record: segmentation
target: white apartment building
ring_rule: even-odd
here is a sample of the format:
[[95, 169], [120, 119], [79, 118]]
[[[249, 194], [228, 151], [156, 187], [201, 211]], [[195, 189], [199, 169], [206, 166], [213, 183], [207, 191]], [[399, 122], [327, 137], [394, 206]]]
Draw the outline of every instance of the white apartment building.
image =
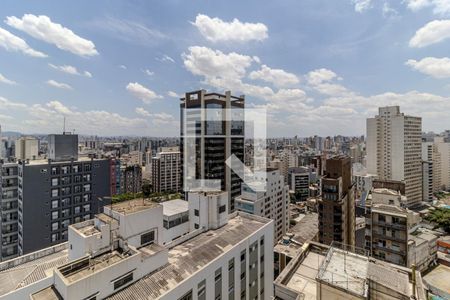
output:
[[[0, 299], [32, 299], [36, 300], [77, 299], [163, 299], [170, 300], [205, 299], [273, 299], [273, 221], [241, 212], [236, 212], [228, 215], [227, 211], [219, 213], [220, 206], [211, 205], [208, 211], [200, 211], [199, 215], [206, 213], [213, 213], [209, 218], [213, 228], [201, 227], [163, 246], [163, 205], [142, 199], [136, 199], [107, 207], [93, 219], [69, 226], [69, 242], [61, 244], [5, 262], [0, 264]], [[210, 197], [200, 197], [201, 201], [210, 201]]]
[[289, 227], [289, 187], [284, 184], [284, 178], [280, 175], [280, 171], [275, 169], [267, 169], [265, 173], [267, 180], [263, 180], [264, 177], [261, 172], [255, 172], [255, 181], [248, 183], [243, 183], [240, 196], [236, 198], [236, 209], [245, 212], [274, 220], [274, 242], [277, 243], [286, 233]]
[[152, 167], [152, 184], [154, 192], [176, 192], [181, 190], [182, 183], [181, 172], [181, 155], [179, 147], [162, 147], [155, 157], [152, 158], [151, 169]]
[[33, 137], [21, 137], [15, 141], [15, 155], [16, 159], [36, 159], [38, 158], [39, 146], [39, 140]]
[[422, 148], [421, 133], [422, 129], [420, 117], [407, 116], [400, 112], [400, 106], [379, 107], [379, 115], [367, 119], [367, 142], [366, 146], [367, 154], [367, 163], [368, 173], [377, 175], [379, 180], [391, 180], [404, 181], [406, 185], [406, 194], [409, 206], [422, 202]]
[[422, 188], [423, 190], [423, 201], [433, 201], [433, 193], [438, 192], [442, 187], [441, 175], [442, 175], [441, 167], [441, 163], [442, 159], [439, 151], [437, 145], [432, 142], [423, 142], [422, 144], [423, 184]]
[[450, 143], [445, 141], [444, 137], [435, 137], [434, 140], [434, 144], [441, 157], [441, 179], [442, 189], [446, 190], [450, 189]]

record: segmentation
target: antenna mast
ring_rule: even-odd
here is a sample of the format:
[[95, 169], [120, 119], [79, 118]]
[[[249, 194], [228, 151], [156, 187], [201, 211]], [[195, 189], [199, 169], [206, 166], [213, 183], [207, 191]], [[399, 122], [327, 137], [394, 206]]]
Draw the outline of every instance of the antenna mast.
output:
[[66, 117], [64, 115], [63, 120], [64, 120], [63, 123], [63, 133], [64, 135], [66, 130], [65, 129], [66, 121]]

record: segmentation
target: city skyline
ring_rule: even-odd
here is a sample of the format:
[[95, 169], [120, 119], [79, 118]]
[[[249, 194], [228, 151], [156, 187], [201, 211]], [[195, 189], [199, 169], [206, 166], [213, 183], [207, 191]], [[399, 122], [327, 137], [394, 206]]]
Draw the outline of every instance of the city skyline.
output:
[[267, 107], [269, 112], [268, 135], [272, 137], [286, 136], [335, 135], [359, 136], [365, 132], [365, 119], [376, 114], [378, 106], [400, 105], [405, 114], [423, 117], [423, 130], [440, 132], [450, 127], [444, 118], [450, 106], [449, 90], [450, 62], [446, 52], [450, 30], [450, 4], [437, 1], [392, 1], [348, 0], [337, 3], [326, 1], [310, 1], [262, 4], [253, 1], [238, 5], [216, 2], [207, 5], [175, 1], [122, 3], [118, 2], [74, 3], [54, 3], [47, 1], [32, 3], [6, 1], [1, 15], [0, 36], [0, 122], [4, 131], [18, 131], [26, 134], [60, 132], [63, 126], [63, 115], [67, 121], [66, 128], [86, 135], [177, 136], [179, 132], [179, 95], [199, 89], [221, 92], [229, 89], [234, 95], [246, 94], [247, 107]]

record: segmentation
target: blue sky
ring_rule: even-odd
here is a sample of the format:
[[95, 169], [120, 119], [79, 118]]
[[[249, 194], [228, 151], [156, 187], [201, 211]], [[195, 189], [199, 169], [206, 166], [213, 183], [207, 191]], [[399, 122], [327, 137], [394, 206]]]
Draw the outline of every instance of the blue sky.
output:
[[450, 107], [450, 0], [367, 0], [237, 1], [29, 1], [3, 0], [0, 12], [0, 123], [3, 129], [32, 133], [61, 132], [63, 115], [67, 120], [67, 127], [83, 134], [118, 135], [175, 136], [179, 131], [179, 96], [185, 92], [202, 88], [220, 92], [229, 89], [235, 94], [246, 94], [247, 107], [266, 107], [269, 112], [269, 136], [314, 135], [357, 135], [365, 133], [365, 119], [375, 114], [379, 105], [400, 105], [404, 113], [423, 116], [423, 129], [439, 132], [450, 128], [448, 114]]

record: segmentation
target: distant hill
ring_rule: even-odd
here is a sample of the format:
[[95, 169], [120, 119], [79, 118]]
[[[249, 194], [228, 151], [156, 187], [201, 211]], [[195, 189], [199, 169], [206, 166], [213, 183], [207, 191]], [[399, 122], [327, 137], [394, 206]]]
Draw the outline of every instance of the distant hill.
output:
[[22, 134], [19, 132], [7, 131], [5, 131], [0, 134], [4, 137], [20, 137]]

